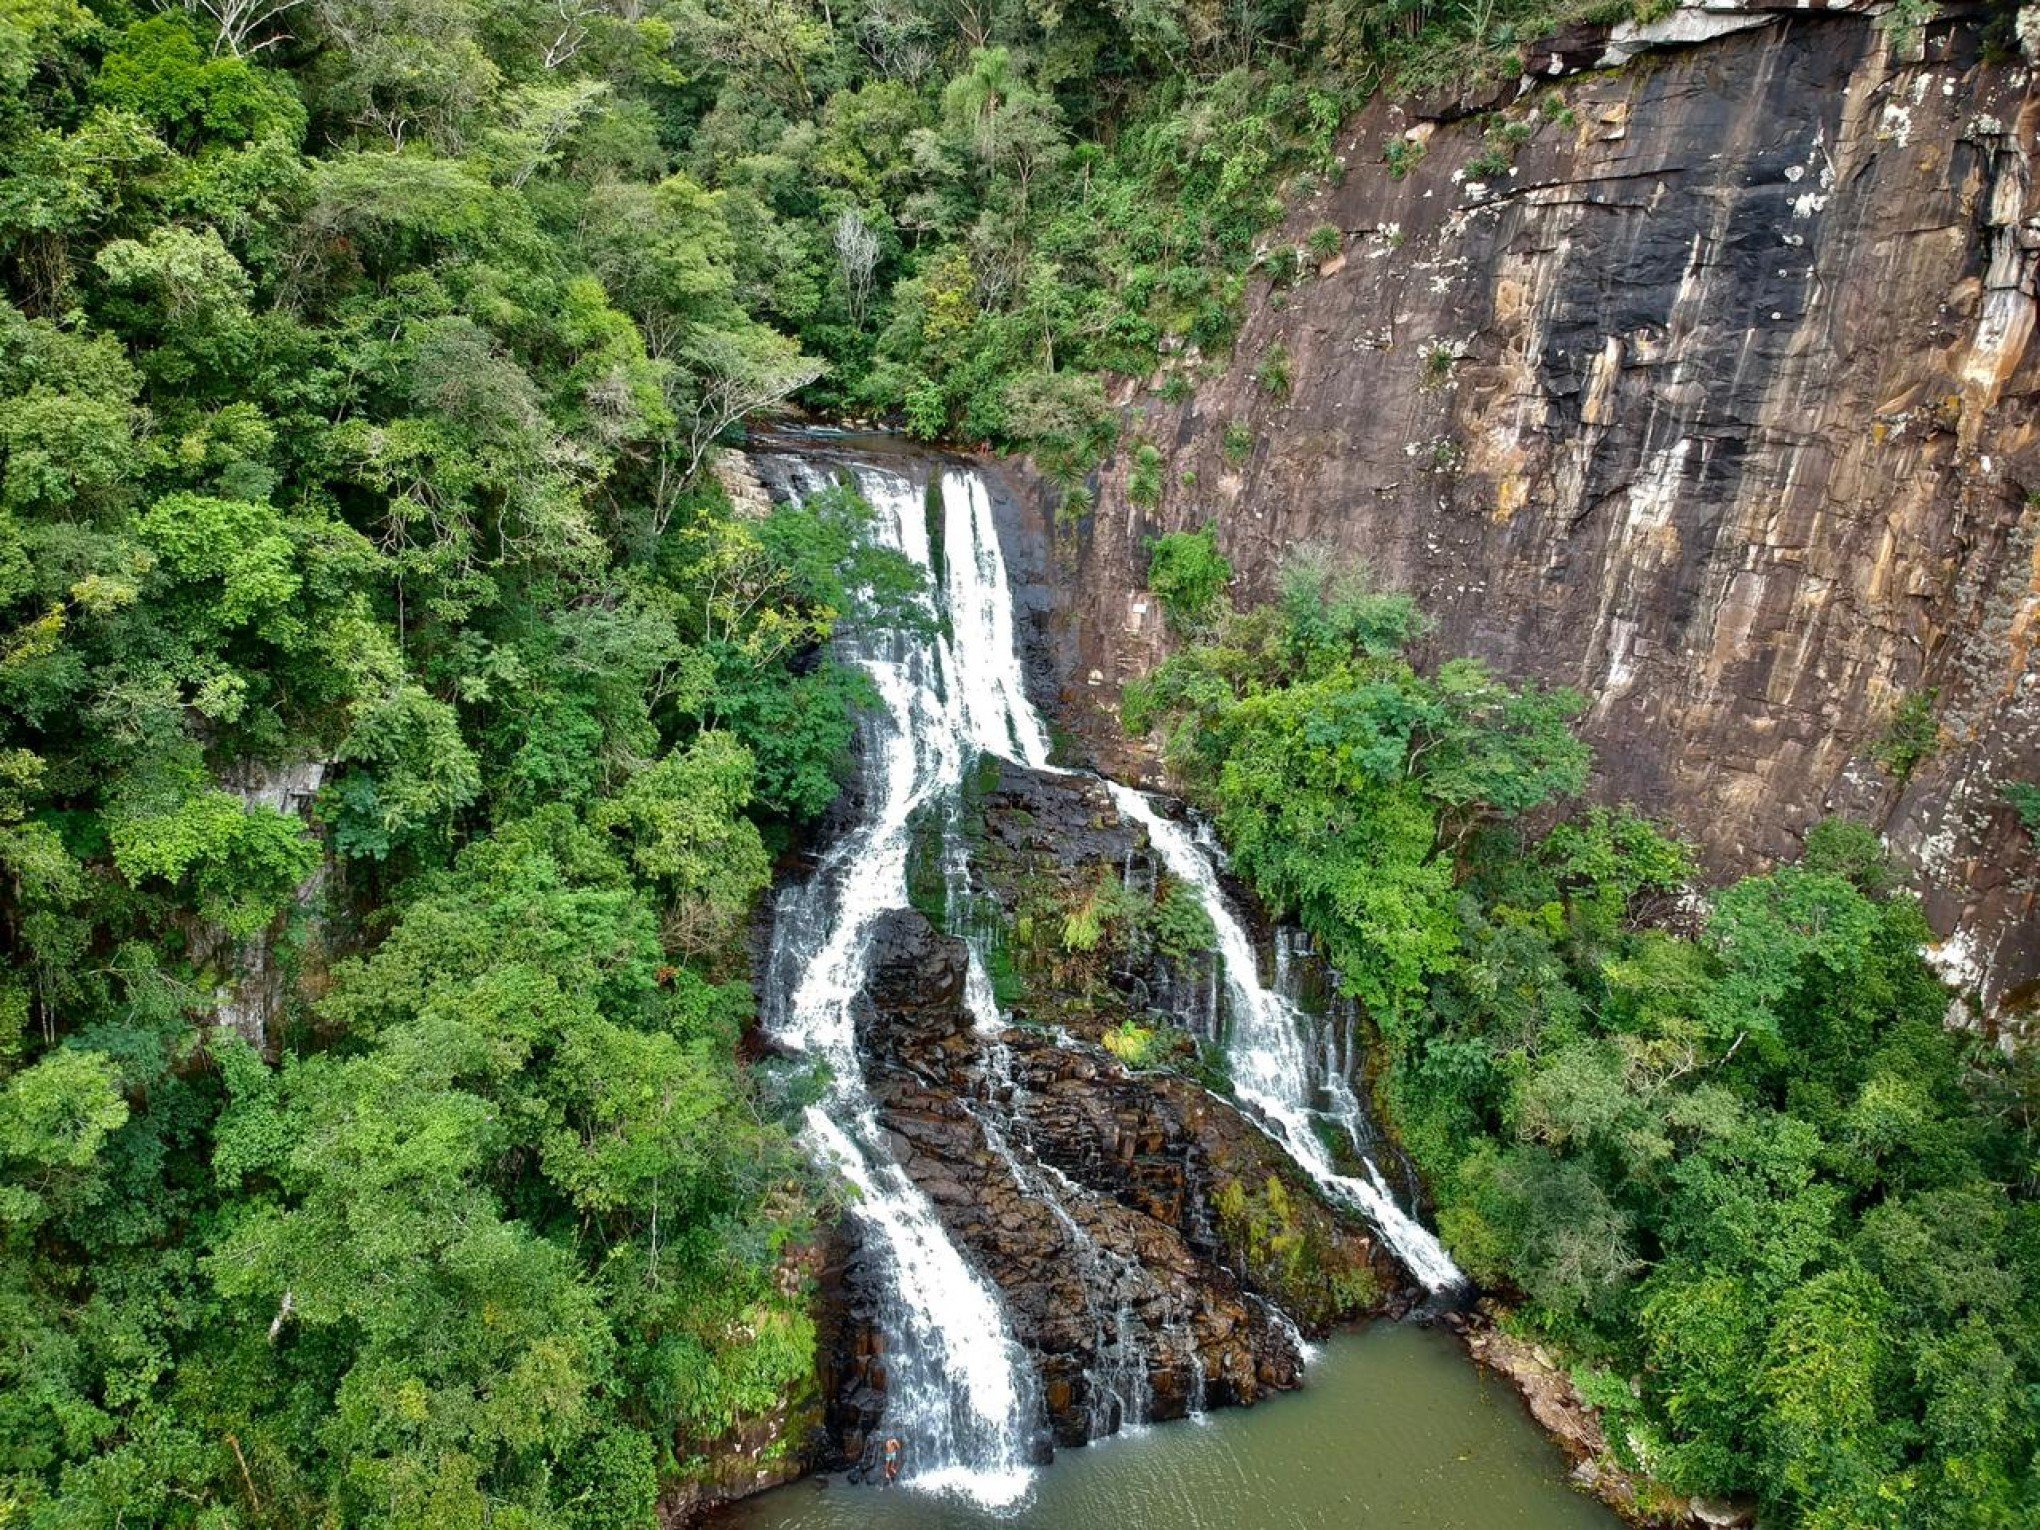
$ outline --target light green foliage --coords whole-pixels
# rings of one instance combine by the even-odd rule
[[[323,1017],[357,1045],[301,1059],[277,1075],[245,1054],[229,1068],[233,1096],[220,1122],[219,1168],[252,1194],[205,1264],[228,1307],[253,1324],[283,1308],[308,1342],[284,1346],[263,1362],[334,1402],[321,1430],[350,1469],[335,1490],[363,1508],[417,1492],[458,1457],[493,1494],[544,1511],[559,1499],[545,1463],[620,1448],[640,1430],[663,1427],[649,1398],[667,1398],[683,1431],[711,1434],[803,1373],[799,1343],[746,1356],[748,1329],[784,1336],[789,1321],[765,1260],[718,1239],[680,1236],[688,1226],[736,1228],[761,1217],[789,1171],[784,1141],[755,1121],[730,1049],[744,998],[663,966],[656,906],[602,838],[556,807],[471,845],[452,872],[433,877],[373,958],[344,965]]]
[[[0,1151],[19,1161],[56,1168],[83,1168],[91,1165],[108,1133],[125,1123],[129,1110],[119,1094],[114,1071],[105,1057],[79,1050],[60,1049],[10,1079],[4,1099],[4,1115],[0,1115]]]
[[[597,805],[590,818],[594,827],[623,830],[635,870],[669,889],[675,910],[689,928],[688,941],[703,953],[717,949],[732,936],[734,926],[769,882],[769,862],[755,826],[739,814],[752,797],[753,760],[749,752],[724,732],[709,732],[631,777],[618,795]]]
[[[1198,531],[1170,533],[1149,543],[1148,588],[1160,599],[1166,618],[1180,630],[1194,630],[1212,619],[1218,611],[1232,577],[1232,565],[1217,549],[1215,527],[1207,526]]]
[[[1565,727],[1576,699],[1509,687],[1461,660],[1419,675],[1400,655],[1417,625],[1414,610],[1307,556],[1292,569],[1279,605],[1243,615],[1127,691],[1130,726],[1165,725],[1171,763],[1214,813],[1238,868],[1273,906],[1313,931],[1378,1030],[1381,1098],[1434,1191],[1442,1235],[1467,1271],[1520,1303],[1519,1321],[1586,1364],[1614,1449],[1675,1493],[1753,1498],[1780,1524],[1937,1528],[2021,1523],[2031,1496],[2040,1393],[2032,1064],[1942,1029],[1949,995],[1919,956],[1927,930],[1867,827],[1833,819],[1808,831],[1804,860],[1718,890],[1697,936],[1691,930],[1691,854],[1628,812],[1577,812],[1538,837],[1523,829],[1531,810],[1579,790],[1588,761]],[[1219,1206],[1261,1259],[1281,1258],[1272,1218],[1235,1185]]]
[[[1411,173],[1424,157],[1425,145],[1420,142],[1413,142],[1399,135],[1389,138],[1385,143],[1382,157],[1392,179],[1400,181]]]
[[[351,728],[336,752],[338,760],[361,768],[344,773],[329,797],[336,847],[342,854],[383,859],[408,836],[432,833],[449,837],[459,812],[479,796],[480,779],[477,759],[462,736],[456,711],[414,684],[403,684],[389,694],[359,703]]]
[[[1277,342],[1264,353],[1254,373],[1255,380],[1263,390],[1278,402],[1287,402],[1293,389],[1292,364],[1290,354],[1285,346]]]
[[[1896,877],[1880,837],[1865,824],[1837,817],[1822,820],[1807,832],[1802,865],[1810,872],[1841,877],[1867,893],[1875,895],[1890,891]]]
[[[1095,886],[1069,908],[1062,922],[1061,942],[1065,951],[1086,955],[1097,950],[1108,929],[1117,926],[1126,927],[1146,913],[1146,906],[1126,886],[1116,874],[1108,871]]]
[[[740,930],[793,823],[822,812],[840,787],[864,682],[828,657],[841,620],[927,620],[912,571],[870,546],[868,506],[841,492],[757,519],[738,517],[703,468],[719,440],[841,358],[864,374],[927,180],[907,139],[940,123],[941,82],[849,81],[856,43],[804,22],[787,53],[715,6],[543,15],[438,1],[117,12],[28,0],[0,23],[0,1044],[0,1500],[27,1523],[646,1526],[661,1492],[735,1422],[777,1406],[811,1374],[813,1336],[780,1258],[809,1201],[780,1129],[761,1121],[736,1049],[751,1008]],[[967,169],[973,187],[1055,169],[1065,148],[1046,94],[1014,113],[990,77],[995,138]],[[1099,461],[1111,416],[1089,378],[1030,364],[1029,427]],[[824,231],[854,196],[878,245],[861,340]],[[801,59],[812,90],[759,94],[813,117],[781,154],[777,126],[716,109]],[[225,994],[272,992],[284,995],[252,1050],[220,1023]],[[1037,271],[1024,310],[1047,337],[1084,325]]]
[[[1168,720],[1170,760],[1209,797],[1239,865],[1278,909],[1335,935],[1329,949],[1347,980],[1378,1011],[1391,1016],[1421,996],[1430,977],[1455,963],[1458,945],[1450,848],[1488,818],[1512,816],[1582,783],[1587,755],[1565,726],[1580,703],[1567,693],[1516,692],[1466,660],[1448,664],[1433,678],[1418,674],[1400,652],[1418,626],[1409,602],[1305,560],[1289,570],[1282,605],[1235,620],[1213,643],[1173,659],[1126,695],[1126,719],[1137,730]]]
[[[1160,452],[1152,443],[1142,442],[1136,446],[1130,462],[1127,479],[1127,497],[1136,506],[1150,510],[1159,506],[1163,492],[1163,466]]]
[[[252,934],[283,909],[292,892],[317,863],[317,853],[298,820],[264,807],[248,807],[226,792],[202,791],[161,807],[147,806],[115,816],[108,827],[114,865],[132,883],[156,879],[188,889],[197,913],[237,935]]]
[[[1128,1068],[1136,1071],[1153,1068],[1166,1062],[1175,1051],[1178,1037],[1157,1028],[1143,1026],[1129,1017],[1116,1027],[1108,1028],[1101,1036],[1104,1047]]]
[[[1214,1199],[1219,1233],[1233,1260],[1282,1293],[1287,1309],[1310,1313],[1324,1321],[1364,1313],[1381,1295],[1374,1271],[1326,1236],[1328,1229],[1320,1213],[1279,1178],[1270,1175],[1255,1186],[1241,1179],[1224,1179]]]

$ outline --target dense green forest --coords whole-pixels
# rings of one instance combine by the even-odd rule
[[[1305,253],[1266,246],[1284,203],[1334,174],[1340,116],[1379,82],[1514,69],[1514,41],[1601,4],[1400,0],[852,0],[0,0],[0,1525],[640,1526],[719,1432],[807,1384],[814,1335],[781,1260],[822,1199],[736,1059],[753,1004],[743,932],[777,852],[837,795],[862,687],[824,646],[861,600],[896,615],[912,581],[868,543],[854,497],[742,515],[708,473],[714,445],[774,401],[898,417],[918,435],[1029,446],[1081,510],[1084,478],[1119,433],[1100,378],[1227,347],[1248,281],[1292,277]],[[1197,720],[1180,757],[1262,888],[1327,940],[1389,1041],[1382,1085],[1470,1267],[1523,1289],[1662,1477],[1693,1488],[1753,1490],[1822,1524],[2011,1522],[2027,1509],[2036,1373],[2027,1099],[1942,1031],[1916,920],[1858,836],[1826,831],[1803,866],[1732,890],[1702,943],[1641,918],[1687,871],[1680,850],[1625,818],[1591,818],[1538,840],[1496,824],[1579,784],[1565,698],[1511,693],[1471,666],[1411,670],[1408,608],[1369,597],[1251,618],[1164,675],[1147,705]],[[1207,543],[1159,574],[1193,625],[1222,604]],[[1321,830],[1361,813],[1379,830],[1365,865],[1332,855]],[[236,997],[259,953],[283,970],[273,1014]]]
[[[1839,819],[1812,826],[1800,861],[1720,889],[1702,910],[1680,895],[1695,873],[1686,849],[1634,815],[1573,806],[1591,761],[1565,725],[1583,699],[1565,692],[1515,691],[1464,659],[1421,674],[1406,657],[1421,625],[1409,601],[1299,558],[1275,604],[1233,617],[1208,576],[1219,560],[1208,536],[1178,534],[1157,547],[1158,592],[1203,635],[1128,695],[1129,724],[1164,729],[1172,765],[1213,812],[1241,872],[1278,911],[1311,929],[1376,1024],[1382,1043],[1375,1089],[1432,1189],[1444,1239],[1471,1274],[1521,1298],[1516,1320],[1570,1356],[1619,1456],[1680,1493],[1758,1500],[1770,1521],[1835,1529],[2028,1526],[2040,1515],[2040,1137],[2040,1075],[1943,1022],[1951,997],[1919,955],[1930,935],[1914,901],[1896,891],[1875,833]]]

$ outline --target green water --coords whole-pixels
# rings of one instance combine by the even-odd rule
[[[1620,1523],[1608,1510],[1567,1486],[1564,1458],[1528,1418],[1511,1388],[1477,1370],[1451,1336],[1406,1325],[1381,1324],[1333,1339],[1321,1349],[1304,1390],[1247,1410],[1228,1410],[1058,1455],[1036,1478],[1030,1500],[1002,1516],[905,1491],[810,1480],[763,1496],[732,1511],[725,1524],[745,1530],[1211,1530],[1392,1530],[1611,1530]]]

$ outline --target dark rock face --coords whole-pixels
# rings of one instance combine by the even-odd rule
[[[1233,1276],[1186,1236],[1199,1148],[1181,1121],[1106,1058],[1014,1030],[998,1039],[1011,1055],[1006,1075],[986,1087],[987,1052],[962,1004],[963,943],[936,933],[919,913],[888,915],[876,955],[869,1022],[859,1038],[869,1050],[869,1079],[901,1162],[980,1270],[999,1287],[1016,1333],[1040,1369],[1051,1427],[1059,1444],[1078,1444],[1115,1429],[1134,1406],[1152,1418],[1180,1417],[1195,1403],[1252,1402],[1266,1390],[1295,1385],[1301,1362],[1290,1336],[1262,1304],[1251,1304]],[[1029,1137],[1058,1172],[1042,1170],[1008,1132]],[[1117,1369],[1124,1396],[1102,1396],[1096,1373]]]
[[[1916,53],[1864,16],[1814,10],[1758,16],[1686,7],[1663,25],[1715,39],[1626,69],[1545,84],[1506,108],[1518,147],[1454,105],[1375,103],[1348,126],[1344,183],[1301,206],[1271,247],[1333,224],[1346,248],[1297,285],[1259,293],[1227,369],[1176,407],[1129,383],[1126,442],[1080,535],[1058,539],[1044,508],[1011,541],[1017,566],[1056,591],[1036,620],[1062,670],[1065,721],[1109,768],[1139,769],[1112,713],[1120,683],[1154,663],[1165,642],[1144,582],[1146,537],[1214,520],[1249,598],[1265,594],[1291,548],[1320,541],[1366,561],[1385,586],[1414,593],[1437,620],[1436,652],[1483,655],[1507,675],[1580,686],[1594,701],[1585,729],[1600,754],[1597,794],[1671,819],[1725,876],[1793,855],[1805,827],[1831,811],[1870,819],[1915,872],[1952,976],[1997,1005],[2040,977],[2035,855],[2000,787],[2040,777],[2040,693],[2031,646],[2040,621],[2040,377],[2030,349],[2040,231],[2030,163],[2040,106],[2027,68],[1983,57],[1975,19],[1935,23]],[[1941,748],[1903,785],[1876,766],[1877,744],[1901,698],[1933,690]],[[1124,495],[1125,450],[1145,438],[1169,458],[1162,509],[1143,514]],[[1608,63],[1623,29],[1561,40],[1531,62],[1539,75]],[[1274,398],[1254,374],[1277,345],[1288,351],[1292,392]],[[1399,181],[1381,161],[1394,141],[1422,159]],[[1222,449],[1233,423],[1254,441],[1243,462]]]
[[[1093,1036],[1021,1023],[990,1037],[978,1031],[965,1002],[966,946],[905,909],[884,915],[873,935],[871,975],[856,1024],[867,1077],[896,1156],[981,1273],[998,1286],[1017,1336],[1038,1369],[1053,1440],[1076,1446],[1136,1421],[1178,1418],[1198,1407],[1248,1404],[1299,1382],[1298,1331],[1276,1306],[1298,1313],[1306,1329],[1400,1300],[1401,1277],[1364,1228],[1321,1205],[1307,1181],[1256,1127],[1194,1083],[1170,1073],[1133,1073],[1095,1041],[1113,1004],[1088,1019]],[[1139,854],[1138,828],[1121,824],[1097,784],[1005,767],[986,801],[986,842],[972,869],[984,897],[1011,903],[1021,873],[1051,871],[1084,880]],[[870,1271],[852,1240],[839,1249],[824,1291],[824,1390],[833,1400],[828,1424],[844,1461],[857,1461],[884,1408],[884,1336],[875,1330]],[[1316,1262],[1306,1275],[1254,1248],[1252,1233],[1227,1221],[1225,1195],[1269,1197],[1272,1184]],[[1037,1007],[1066,1018],[1053,991],[1028,985]],[[1350,1277],[1336,1293],[1326,1284],[1328,1268]]]

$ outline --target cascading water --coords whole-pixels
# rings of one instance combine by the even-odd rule
[[[1139,792],[1108,780],[1107,787],[1121,811],[1146,826],[1152,844],[1172,874],[1196,891],[1215,929],[1230,1009],[1226,1054],[1236,1094],[1257,1111],[1268,1130],[1327,1193],[1365,1213],[1407,1267],[1430,1291],[1439,1292],[1462,1286],[1465,1279],[1437,1239],[1396,1202],[1358,1134],[1353,1144],[1367,1177],[1340,1174],[1318,1136],[1312,1118],[1313,1103],[1328,1081],[1314,1065],[1307,1037],[1312,1026],[1289,996],[1261,984],[1254,945],[1224,896],[1211,855],[1183,825],[1166,818]]]
[[[962,700],[965,719],[978,746],[1036,769],[1049,769],[1047,732],[1024,692],[1006,573],[982,480],[951,474],[944,479],[946,602],[954,644],[967,651],[978,686]],[[1152,1400],[1145,1334],[1126,1297],[1139,1273],[1132,1260],[1098,1244],[1069,1208],[1088,1193],[1053,1167],[1016,1152],[1001,1121],[991,1111],[973,1110],[987,1141],[1019,1186],[1048,1209],[1082,1263],[1081,1279],[1093,1334],[1093,1361],[1088,1370],[1092,1440],[1147,1422]],[[987,932],[973,916],[966,843],[956,814],[951,813],[943,859],[948,926],[967,946],[966,1006],[987,1046],[986,1083],[989,1095],[1017,1113],[1022,1091],[1012,1075],[1010,1051],[997,1038],[1005,1025],[986,963]],[[1202,1375],[1192,1382],[1197,1410],[1202,1407]],[[950,533],[952,503],[958,507],[957,534]]]
[[[939,578],[939,636],[869,632],[845,641],[846,657],[868,671],[882,705],[860,727],[867,791],[860,816],[803,884],[780,896],[767,987],[767,1029],[778,1046],[826,1066],[827,1095],[806,1113],[805,1139],[818,1161],[840,1173],[860,1197],[853,1210],[884,1273],[876,1320],[887,1341],[884,1432],[910,1442],[902,1480],[915,1487],[962,1494],[996,1509],[1025,1495],[1043,1412],[1037,1384],[994,1287],[973,1269],[894,1155],[857,1053],[854,1012],[870,975],[873,933],[885,913],[909,907],[908,868],[916,827],[931,816],[945,828],[941,859],[953,930],[970,948],[965,1000],[987,1047],[982,1084],[991,1103],[1018,1097],[970,892],[960,812],[964,776],[983,752],[1049,770],[1047,731],[1026,698],[1007,577],[985,483],[971,472],[945,471],[938,484],[940,543],[935,546],[921,488],[905,476],[859,461],[850,469],[874,512],[877,538]],[[1105,781],[1124,814],[1145,825],[1162,862],[1200,897],[1217,931],[1218,959],[1205,965],[1201,1022],[1214,1033],[1221,965],[1237,1091],[1276,1139],[1330,1192],[1368,1215],[1417,1276],[1435,1290],[1461,1279],[1435,1240],[1397,1206],[1356,1134],[1367,1180],[1338,1174],[1310,1125],[1311,1103],[1334,1069],[1312,1069],[1301,1010],[1259,982],[1251,941],[1225,901],[1213,867],[1222,852],[1157,814],[1143,796]],[[1147,1359],[1155,1338],[1128,1305],[1140,1268],[1090,1236],[1074,1211],[1089,1192],[1011,1143],[996,1110],[968,1106],[1019,1186],[1048,1206],[1080,1259],[1094,1339],[1089,1369],[1094,1435],[1145,1418],[1152,1398]],[[1152,1319],[1190,1356],[1192,1411],[1202,1406],[1203,1377],[1184,1309]],[[828,481],[803,460],[776,463],[798,493]],[[1331,1097],[1335,1118],[1351,1095]]]
[[[961,1493],[996,1508],[1025,1493],[1040,1408],[1032,1377],[993,1287],[970,1268],[925,1197],[893,1158],[857,1055],[852,1009],[869,976],[872,931],[883,913],[909,906],[907,871],[914,818],[926,808],[951,811],[966,768],[982,748],[1040,763],[1048,748],[1039,720],[1026,705],[1012,633],[1004,570],[983,485],[975,476],[951,472],[942,479],[945,638],[930,640],[872,632],[856,640],[851,655],[869,673],[883,705],[862,727],[868,795],[863,818],[828,853],[806,885],[782,895],[775,920],[767,1024],[775,1043],[827,1065],[827,1097],[806,1112],[805,1136],[816,1157],[857,1189],[854,1213],[882,1257],[889,1283],[877,1317],[888,1342],[885,1429],[910,1443],[901,1480],[920,1488]],[[905,477],[859,465],[857,486],[874,508],[878,538],[926,570],[935,567],[921,490]],[[793,481],[812,487],[815,477],[795,464]],[[972,1001],[989,1003],[988,982]]]

